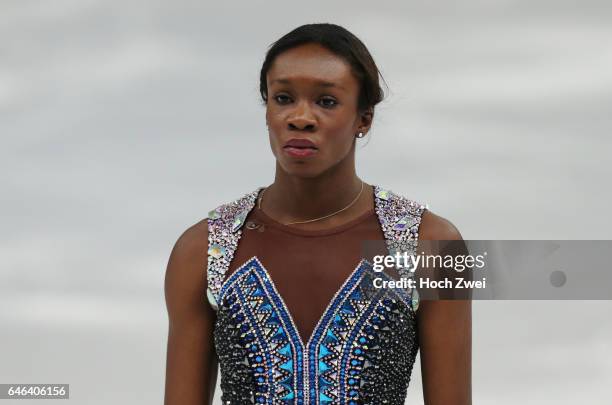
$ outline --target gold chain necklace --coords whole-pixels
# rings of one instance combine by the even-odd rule
[[[352,202],[343,208],[331,214],[322,217],[304,221],[297,221],[283,224],[286,226],[288,225],[308,223],[328,218],[341,212],[351,207],[359,198],[362,193],[364,188],[364,183],[362,179],[361,183],[361,187],[360,191]],[[266,189],[264,189],[261,194],[258,200],[258,209],[261,209],[261,202],[263,198],[264,193]]]

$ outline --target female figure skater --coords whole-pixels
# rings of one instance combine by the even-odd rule
[[[471,405],[471,301],[421,301],[414,289],[374,287],[374,279],[387,273],[374,273],[363,248],[366,241],[382,241],[387,253],[402,252],[415,253],[419,240],[462,240],[461,235],[450,222],[428,210],[425,206],[377,185],[368,184],[357,176],[355,165],[355,141],[369,132],[374,116],[374,106],[382,100],[378,69],[365,45],[345,28],[332,24],[305,24],[275,42],[268,51],[261,70],[260,90],[265,106],[270,145],[277,162],[274,182],[266,187],[259,187],[210,211],[207,218],[190,227],[180,236],[170,255],[165,282],[169,324],[165,405],[211,405],[219,366],[222,404],[403,404],[416,355],[419,350],[425,405]],[[226,162],[248,170],[248,162],[230,159]],[[400,266],[397,275],[410,277],[411,272]]]

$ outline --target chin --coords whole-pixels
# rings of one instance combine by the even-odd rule
[[[288,162],[278,161],[283,170],[289,175],[302,178],[315,178],[321,175],[324,171],[317,165],[310,161],[294,161]]]

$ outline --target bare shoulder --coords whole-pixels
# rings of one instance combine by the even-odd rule
[[[208,231],[207,220],[203,219],[187,228],[178,238],[172,250],[172,255],[179,256],[186,258],[196,256],[200,257],[202,253],[207,250],[208,238]]]
[[[171,314],[180,313],[188,308],[206,308],[199,305],[202,297],[206,290],[206,265],[208,245],[208,233],[207,220],[205,219],[190,226],[179,236],[171,251],[166,271],[165,284],[165,290],[168,307]]]
[[[425,210],[422,215],[419,231],[419,238],[423,240],[461,240],[463,239],[459,231],[455,225],[447,219],[434,213],[429,210]]]

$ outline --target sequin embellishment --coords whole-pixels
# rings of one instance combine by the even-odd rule
[[[242,265],[223,283],[223,277],[239,241],[240,229],[258,194],[259,189],[234,202],[217,208],[218,218],[209,220],[209,242],[223,247],[224,255],[210,254],[207,272],[209,279],[208,299],[217,311],[214,340],[221,370],[222,403],[227,404],[386,404],[399,405],[404,403],[412,369],[418,349],[415,312],[418,307],[418,294],[414,291],[374,287],[374,279],[388,275],[374,272],[370,263],[363,259],[337,291],[319,320],[307,342],[302,342],[292,317],[263,264],[255,256]],[[389,251],[406,251],[413,255],[417,247],[418,227],[424,206],[375,186],[376,209]],[[410,277],[410,268],[397,269]]]

